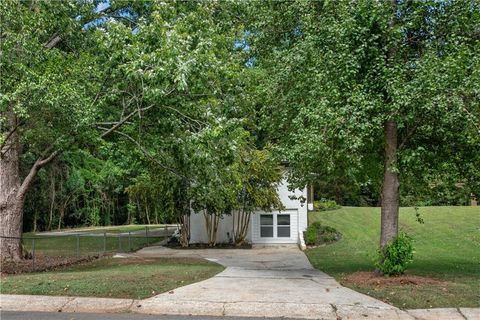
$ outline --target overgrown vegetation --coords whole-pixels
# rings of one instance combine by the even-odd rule
[[[274,195],[279,161],[289,160],[289,179],[293,188],[313,184],[332,192],[324,195],[341,203],[382,204],[381,247],[395,238],[398,228],[398,208],[401,200],[411,204],[464,203],[469,193],[480,194],[479,88],[480,76],[479,6],[477,1],[361,1],[357,3],[330,1],[74,1],[3,0],[0,5],[2,95],[0,101],[0,214],[1,254],[14,260],[22,257],[20,238],[23,230],[50,230],[64,227],[135,223],[181,223],[181,245],[189,245],[190,231],[189,217],[192,211],[205,213],[212,247],[216,242],[216,219],[225,214],[236,214],[235,241],[242,244],[253,206],[270,210],[278,205]]]
[[[249,10],[254,16],[248,39],[252,59],[261,71],[262,81],[259,87],[265,105],[261,111],[269,138],[276,141],[280,152],[290,163],[290,178],[298,187],[315,182],[331,198],[347,203],[381,206],[382,222],[379,245],[383,247],[397,236],[400,200],[409,200],[409,204],[466,203],[470,193],[480,193],[480,142],[479,127],[480,103],[478,97],[480,78],[480,44],[477,27],[480,21],[480,8],[477,0],[462,1],[314,1],[260,1]]]
[[[2,94],[0,114],[1,179],[0,206],[2,217],[11,224],[1,226],[1,235],[10,237],[2,240],[2,255],[16,259],[21,257],[20,237],[23,230],[50,230],[64,227],[140,223],[180,223],[182,230],[181,242],[186,247],[189,242],[189,216],[192,211],[205,213],[210,217],[220,217],[253,204],[269,208],[275,206],[275,186],[278,176],[278,162],[264,142],[259,141],[256,103],[253,98],[256,76],[245,64],[245,51],[233,45],[244,31],[236,13],[238,4],[227,2],[177,2],[111,1],[101,4],[97,1],[40,2],[7,0],[1,4],[2,36]],[[237,232],[238,242],[242,242],[243,224],[248,223],[248,208]],[[207,219],[214,222],[211,228],[211,245],[216,245],[215,219]],[[248,167],[248,163],[257,163],[258,178]],[[266,161],[258,162],[256,157],[261,154]],[[250,178],[252,187],[245,188]],[[269,176],[261,172],[275,173]]]

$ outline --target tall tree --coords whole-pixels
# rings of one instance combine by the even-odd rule
[[[478,164],[480,151],[479,67],[480,35],[480,7],[477,1],[360,1],[353,4],[349,1],[283,1],[259,2],[250,13],[252,18],[247,35],[253,65],[264,72],[263,84],[258,89],[263,98],[264,129],[269,132],[269,137],[279,145],[279,151],[291,161],[291,180],[301,185],[344,168],[361,173],[382,170],[383,174],[373,173],[372,177],[383,176],[381,196],[382,210],[380,246],[382,247],[397,235],[398,225],[399,193],[401,177],[415,175],[420,182],[416,186],[422,189],[431,182],[430,178],[440,179],[447,171],[460,182],[479,190]]]
[[[237,192],[237,196],[232,213],[233,227],[233,237],[236,245],[242,245],[246,240],[252,214],[257,210],[262,210],[267,212],[273,209],[284,209],[278,194],[278,184],[282,178],[282,171],[278,164],[278,160],[273,157],[268,145],[263,150],[251,149],[247,149],[242,152],[241,162],[239,166],[240,182],[240,188]]]
[[[22,230],[23,206],[27,192],[39,170],[53,160],[63,148],[88,141],[91,125],[95,117],[93,95],[98,89],[98,67],[88,50],[82,50],[82,45],[88,44],[82,39],[90,33],[82,31],[83,23],[76,18],[83,13],[93,9],[91,4],[79,2],[23,2],[10,0],[0,3],[1,35],[1,52],[0,71],[2,75],[2,91],[0,109],[1,136],[0,141],[0,214],[2,221],[0,228],[1,242],[0,249],[2,257],[21,258],[20,238]],[[25,168],[23,163],[30,163]]]
[[[39,170],[50,162],[63,150],[89,147],[101,144],[100,138],[107,139],[120,148],[135,148],[136,159],[154,165],[181,180],[188,179],[174,160],[184,156],[174,154],[182,151],[181,143],[206,128],[213,126],[232,104],[227,103],[237,88],[236,71],[240,65],[234,57],[232,15],[219,3],[124,1],[113,1],[97,6],[101,1],[45,1],[41,2],[8,0],[1,3],[2,39],[2,96],[1,113],[2,135],[1,140],[0,201],[2,248],[2,257],[21,258],[20,241],[25,196]],[[28,172],[22,171],[24,163]]]
[[[213,157],[220,152],[214,142],[217,137],[214,133],[225,132],[222,128],[232,120],[236,128],[241,128],[241,122],[233,120],[230,114],[239,107],[240,101],[235,96],[243,91],[241,77],[242,64],[234,45],[237,28],[234,23],[234,14],[228,10],[230,4],[215,2],[185,2],[180,1],[166,3],[148,2],[148,10],[137,23],[135,31],[116,21],[107,22],[98,33],[101,38],[101,49],[106,65],[110,66],[109,94],[105,101],[106,122],[97,126],[105,135],[111,133],[109,140],[117,144],[126,143],[135,147],[138,157],[154,175],[146,174],[166,181],[171,187],[171,192],[166,192],[164,200],[176,206],[173,210],[180,219],[182,227],[182,245],[188,245],[188,223],[191,201],[200,202],[200,193],[192,191],[201,189],[200,179],[206,184],[205,178],[216,169],[222,170],[217,166],[208,169],[209,162],[193,163],[199,144],[205,147],[198,153]],[[206,176],[198,175],[203,170]],[[125,107],[111,108],[112,105]],[[157,186],[166,186],[163,182]]]

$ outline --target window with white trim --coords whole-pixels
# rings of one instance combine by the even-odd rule
[[[273,233],[274,229],[274,218],[273,214],[261,214],[260,217],[260,236],[263,238],[274,237]]]
[[[278,214],[277,217],[277,237],[290,237],[290,215],[288,214]]]
[[[260,214],[260,238],[291,238],[291,218],[290,214],[273,213],[271,214]]]

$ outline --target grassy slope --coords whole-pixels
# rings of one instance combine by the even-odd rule
[[[51,272],[17,275],[2,277],[1,286],[1,293],[18,294],[59,295],[108,297],[142,299],[157,294],[171,290],[178,287],[203,280],[211,277],[223,270],[223,266],[199,259],[119,259],[109,258],[98,260],[92,263],[67,268]]]
[[[416,222],[413,208],[402,208],[400,212],[400,229],[413,236],[415,240],[415,250],[414,261],[409,267],[407,273],[435,278],[449,282],[445,289],[432,286],[408,286],[386,287],[356,286],[342,281],[346,275],[358,271],[372,271],[372,259],[378,245],[380,230],[380,208],[361,208],[345,207],[339,210],[310,213],[309,222],[319,221],[334,227],[344,235],[338,243],[306,251],[307,255],[315,267],[335,277],[342,283],[403,308],[444,307],[480,307],[480,208],[464,207],[421,207],[420,212],[426,224]]]

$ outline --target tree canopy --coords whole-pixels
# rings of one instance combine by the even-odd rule
[[[477,1],[356,1],[212,1],[27,1],[7,0],[0,3],[1,37],[0,61],[1,83],[0,112],[0,210],[2,219],[1,236],[11,239],[21,236],[22,229],[50,229],[70,225],[90,225],[140,222],[179,222],[183,227],[182,244],[188,245],[189,214],[203,211],[213,233],[220,215],[233,214],[237,223],[234,238],[240,245],[245,239],[245,226],[255,208],[266,210],[281,207],[275,189],[282,176],[279,170],[280,160],[289,160],[288,180],[295,186],[316,185],[353,204],[382,205],[382,246],[396,235],[399,205],[429,203],[433,197],[444,203],[464,203],[470,194],[480,194],[480,7]],[[19,241],[2,241],[2,251],[14,258],[20,258]],[[215,245],[215,234],[211,233],[210,244]]]
[[[468,192],[479,193],[480,126],[479,91],[480,9],[477,1],[429,2],[395,1],[387,2],[361,1],[354,5],[347,1],[275,2],[258,2],[248,38],[256,66],[264,71],[260,91],[264,99],[263,106],[264,128],[291,162],[291,179],[301,184],[335,175],[366,183],[372,178],[382,189],[382,212],[390,206],[392,217],[389,221],[398,221],[399,191],[400,181],[408,182],[405,191],[413,193],[447,184],[461,184]],[[385,180],[380,184],[376,181],[382,174]],[[396,224],[389,234],[396,235]]]

